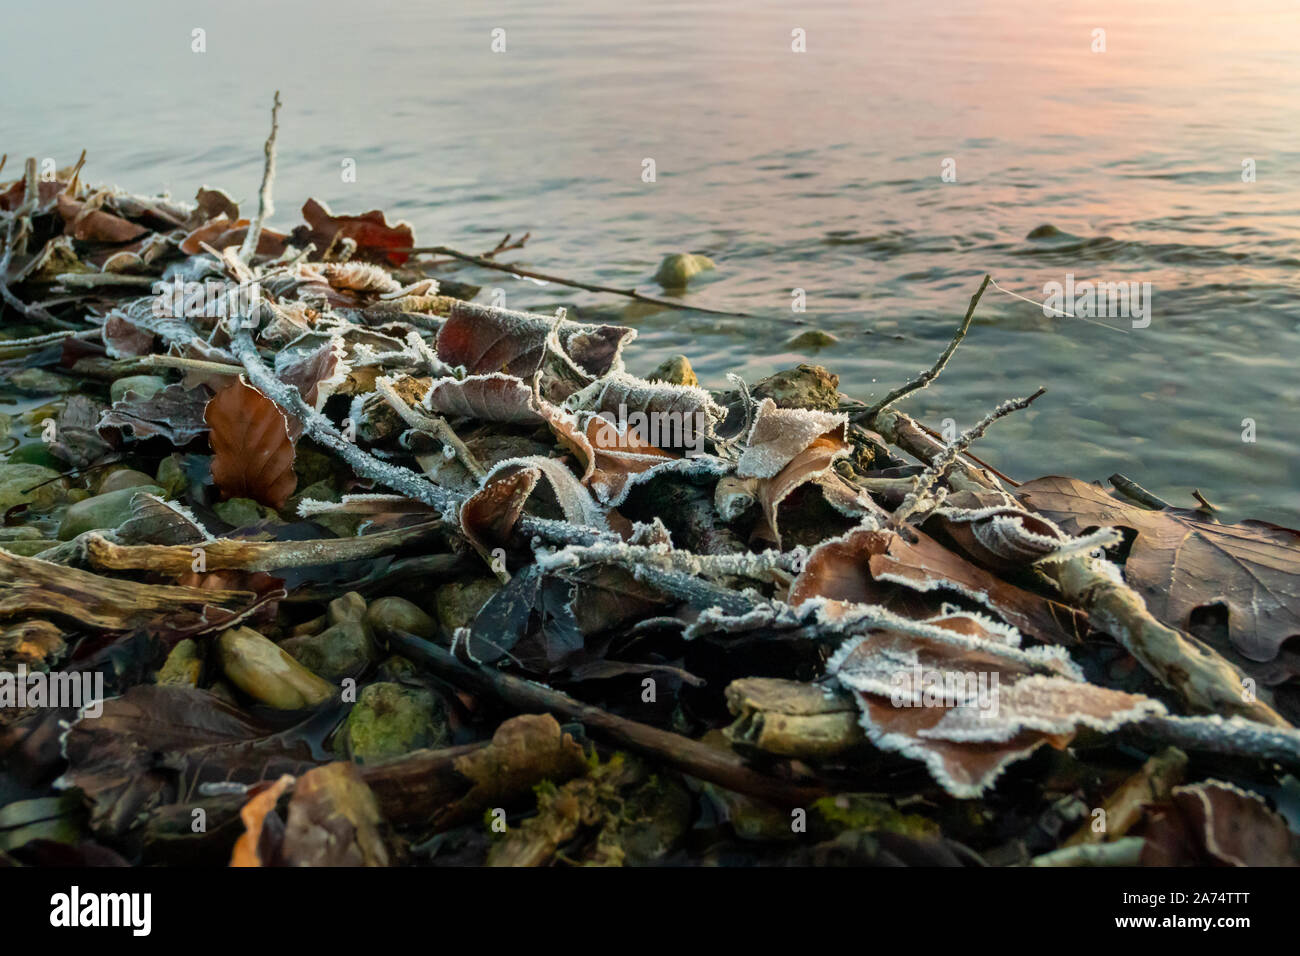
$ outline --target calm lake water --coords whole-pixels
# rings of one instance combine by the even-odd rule
[[[30,154],[69,163],[86,147],[89,179],[189,198],[201,183],[224,187],[254,208],[272,90],[282,90],[276,223],[288,227],[309,195],[345,212],[380,207],[415,224],[418,240],[481,252],[507,231],[533,237],[510,261],[584,280],[657,292],[650,278],[664,253],[695,250],[715,258],[719,269],[689,292],[690,301],[753,313],[749,319],[627,309],[620,300],[483,273],[462,276],[505,289],[511,307],[573,307],[582,318],[624,321],[641,330],[628,364],[643,374],[672,352],[688,354],[707,385],[723,386],[728,370],[752,379],[803,360],[838,372],[843,391],[869,400],[921,370],[944,348],[982,274],[1039,301],[1047,281],[1150,281],[1154,293],[1150,327],[1120,332],[1043,311],[990,290],[971,333],[938,384],[903,406],[936,426],[946,417],[965,428],[1002,399],[1050,386],[1033,408],[994,426],[978,451],[1017,478],[1060,472],[1098,480],[1120,471],[1179,505],[1195,486],[1232,516],[1300,522],[1300,304],[1297,300],[1300,227],[1300,8],[1294,0],[1097,2],[851,2],[499,2],[491,5],[397,2],[59,3],[9,4],[0,45],[0,148],[14,161]],[[809,352],[785,344],[808,327],[832,333],[839,343]],[[793,288],[806,290],[807,312],[791,312]],[[206,30],[206,53],[191,52],[194,29]],[[791,52],[794,29],[806,31],[806,53]],[[356,160],[356,183],[342,182],[343,160]],[[491,51],[493,29],[505,30],[505,53]],[[655,160],[656,182],[642,182],[643,159]],[[1242,182],[1243,160],[1255,161],[1256,182]],[[955,161],[956,182],[940,179],[946,158]],[[1105,30],[1105,52],[1093,52],[1095,28]],[[1254,421],[1255,442],[1243,442],[1243,419]],[[1044,223],[1063,234],[1028,240]]]

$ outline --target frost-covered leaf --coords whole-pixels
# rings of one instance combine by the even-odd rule
[[[437,339],[437,356],[449,366],[464,366],[469,374],[505,373],[529,381],[542,365],[548,336],[554,331],[565,357],[574,367],[574,371],[596,378],[621,367],[621,349],[637,335],[633,329],[613,326],[584,324],[537,315],[458,301],[440,330]]]
[[[1273,662],[1288,639],[1300,636],[1300,532],[1265,522],[1249,521],[1236,524],[1217,524],[1187,510],[1149,511],[1120,501],[1095,486],[1074,479],[1051,476],[1029,482],[1016,489],[1020,500],[1057,523],[1069,534],[1082,534],[1098,526],[1130,528],[1138,534],[1123,568],[1126,581],[1142,596],[1149,610],[1165,624],[1186,630],[1195,610],[1221,605],[1227,609],[1229,641],[1248,661]]]
[[[468,540],[481,554],[488,555],[493,549],[506,544],[540,476],[540,470],[533,468],[518,468],[487,476],[481,489],[462,503],[459,515],[461,529]]]
[[[53,456],[75,468],[83,468],[102,459],[112,451],[112,447],[103,439],[97,429],[103,412],[102,406],[86,396],[78,394],[71,396],[58,417],[54,441],[49,444],[48,449]]]
[[[83,202],[61,192],[58,197],[57,204],[58,213],[65,223],[65,234],[77,240],[111,243],[126,243],[148,235],[149,229],[97,208],[103,203],[96,204],[93,199]]]
[[[1148,808],[1141,862],[1145,866],[1239,866],[1294,867],[1298,865],[1293,838],[1284,818],[1270,809],[1260,796],[1223,781],[1209,780],[1201,783],[1173,788],[1169,799]]]
[[[780,408],[770,397],[760,403],[736,471],[738,477],[772,478],[776,476],[819,439],[829,445],[842,445],[847,449],[847,416],[799,408]]]
[[[210,428],[210,440],[214,453],[211,465],[213,478],[224,498],[239,497],[249,498],[274,508],[281,508],[295,489],[298,480],[293,468],[295,448],[290,436],[288,420],[278,406],[241,377],[219,392],[207,405],[204,416]]]
[[[913,530],[916,539],[913,543],[894,531],[858,529],[820,544],[809,555],[805,567],[791,587],[789,602],[796,606],[817,597],[845,603],[885,604],[893,586],[901,586],[924,594],[949,592],[978,602],[1021,631],[1052,644],[1076,644],[1086,626],[1086,618],[1078,612],[1009,583],[947,549],[923,533]]]
[[[817,478],[824,473],[839,459],[848,455],[851,447],[840,430],[828,431],[814,438],[791,458],[773,477],[764,477],[759,480],[758,499],[763,509],[765,523],[760,534],[780,546],[781,540],[778,522],[780,504],[800,486]],[[779,456],[761,458],[764,468]]]
[[[179,384],[171,384],[146,399],[135,398],[132,393],[115,403],[104,413],[97,426],[101,435],[116,440],[129,436],[139,440],[160,436],[179,448],[209,429],[204,414],[213,392],[204,385],[187,388]]]
[[[119,312],[113,312],[108,315],[102,328],[101,336],[109,357],[117,359],[149,355],[153,350],[154,332],[138,327]]]
[[[704,440],[712,435],[715,425],[725,417],[726,411],[714,401],[707,391],[699,387],[647,381],[615,370],[565,400],[565,407],[576,412],[593,412],[621,423],[644,443],[668,451],[685,452],[689,450],[702,451]]]
[[[1113,544],[1118,538],[1118,534],[1107,529],[1079,537],[1070,536],[1044,517],[1028,511],[1010,496],[1001,492],[979,492],[964,491],[949,494],[941,507],[931,516],[957,544],[980,563],[996,570],[1010,571],[1046,559],[1057,560]]]
[[[934,779],[955,797],[976,797],[985,791],[1009,764],[1026,756],[1046,742],[1063,749],[1081,726],[1105,732],[1165,710],[1159,702],[1085,683],[1076,668],[1055,647],[1023,650],[1006,643],[1004,636],[979,616],[957,613],[894,628],[876,628],[845,643],[826,665],[840,685],[854,693],[862,713],[861,724],[875,746],[923,761]]]
[[[520,378],[500,373],[473,375],[463,379],[445,378],[434,382],[424,401],[425,407],[443,415],[514,424],[541,424],[544,419],[534,406],[532,391]]]
[[[287,384],[295,386],[305,402],[315,410],[320,412],[331,395],[341,387],[350,371],[345,359],[346,349],[342,339],[336,337],[308,354],[277,368],[277,376]],[[291,424],[291,433],[294,438],[301,432],[302,424],[294,419]]]
[[[242,245],[251,224],[249,219],[230,219],[222,217],[197,226],[184,237],[180,244],[180,250],[187,255],[197,255],[203,252],[203,245],[219,250]],[[257,254],[264,256],[277,256],[285,251],[288,237],[284,234],[264,227],[259,236]]]

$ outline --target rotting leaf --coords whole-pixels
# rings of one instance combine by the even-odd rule
[[[179,384],[170,384],[150,397],[142,399],[129,392],[126,397],[113,404],[98,421],[97,430],[103,437],[119,442],[129,436],[139,441],[159,436],[180,448],[210,429],[204,414],[214,393],[204,385],[187,388]]]
[[[295,448],[290,436],[288,420],[280,408],[240,376],[208,402],[203,416],[211,430],[210,439],[214,452],[211,468],[214,480],[225,498],[246,497],[277,509],[282,508],[298,484],[293,467]]]

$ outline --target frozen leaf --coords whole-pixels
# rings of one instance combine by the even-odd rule
[[[180,244],[180,251],[188,255],[197,255],[204,252],[203,246],[207,245],[219,251],[231,247],[237,247],[241,245],[251,224],[249,219],[236,219],[218,218],[198,226],[186,235]],[[277,256],[284,252],[287,245],[287,235],[264,227],[259,236],[257,255]]]
[[[524,664],[531,669],[545,673],[558,668],[565,660],[583,649],[584,637],[574,610],[574,585],[556,576],[545,574],[535,563],[513,576],[508,583],[489,598],[472,621],[465,643],[470,659],[483,663],[495,662],[515,651],[521,642],[527,640],[537,649]]]
[[[112,451],[111,446],[101,438],[97,429],[103,409],[86,395],[72,395],[58,417],[55,440],[49,446],[50,454],[76,468],[83,468],[102,459]]]
[[[565,407],[573,411],[595,412],[610,420],[619,422],[643,442],[667,451],[684,452],[690,450],[700,451],[704,440],[712,435],[714,426],[726,416],[725,410],[715,403],[707,391],[699,387],[647,381],[615,370],[565,400]]]
[[[1133,529],[1137,534],[1124,567],[1125,581],[1141,595],[1150,611],[1164,623],[1186,631],[1195,611],[1220,605],[1227,609],[1229,641],[1248,661],[1273,662],[1288,639],[1300,635],[1300,532],[1257,520],[1225,525],[1208,521],[1188,510],[1149,511],[1117,500],[1098,487],[1071,478],[1045,477],[1019,486],[1017,495],[1025,504],[1059,524],[1069,534],[1083,534],[1099,525]]]
[[[463,365],[470,374],[505,373],[529,381],[542,365],[548,336],[554,331],[563,351],[563,358],[573,366],[574,371],[590,377],[600,376],[621,366],[621,349],[637,335],[634,330],[617,326],[589,325],[563,320],[558,322],[552,317],[513,311],[458,301],[440,330],[437,339],[437,356],[449,366]]]
[[[522,468],[501,474],[489,475],[480,490],[466,500],[460,507],[460,526],[466,537],[481,554],[487,555],[495,548],[506,544],[540,475],[538,469]]]
[[[98,423],[99,434],[117,441],[129,436],[141,440],[161,436],[175,446],[181,447],[209,429],[204,413],[214,393],[204,385],[188,388],[173,383],[146,399],[127,397],[117,402],[103,414]]]
[[[302,208],[302,216],[307,225],[298,227],[292,234],[294,244],[300,248],[310,243],[314,244],[318,258],[332,247],[336,250],[344,239],[351,239],[357,244],[354,256],[375,261],[383,261],[396,267],[404,264],[409,257],[409,250],[415,246],[413,229],[408,223],[400,222],[390,226],[383,212],[374,210],[358,215],[333,215],[325,203],[309,198]]]
[[[810,554],[803,570],[791,587],[789,602],[796,606],[817,596],[842,603],[884,604],[893,585],[902,586],[924,594],[947,591],[978,602],[1021,631],[1052,644],[1076,644],[1086,626],[1086,618],[1078,612],[1009,583],[941,546],[933,539],[913,529],[916,539],[913,543],[893,531],[859,529],[820,544]]]
[[[102,331],[102,339],[110,358],[127,358],[151,354],[155,337],[153,332],[138,327],[126,319],[121,313],[113,312],[106,318]]]
[[[923,761],[936,781],[954,796],[970,798],[982,794],[1006,767],[1047,743],[1063,749],[1081,726],[1104,732],[1165,711],[1159,702],[1085,683],[1076,668],[1054,648],[1020,649],[1011,645],[992,623],[976,615],[952,612],[921,622],[872,629],[864,636],[847,641],[827,664],[827,671],[857,698],[866,735],[878,747]]]
[[[531,389],[519,378],[501,373],[474,375],[462,379],[446,378],[435,381],[424,399],[425,408],[447,416],[468,418],[484,421],[518,424],[542,424],[543,418],[534,405]]]
[[[821,476],[839,459],[848,455],[851,445],[833,429],[817,437],[796,454],[772,477],[761,478],[758,487],[758,499],[763,509],[765,524],[760,534],[779,545],[781,541],[778,522],[780,504],[800,486]]]
[[[933,512],[933,518],[955,542],[977,561],[995,570],[1008,571],[1043,560],[1057,560],[1111,545],[1118,540],[1118,534],[1107,529],[1079,537],[1070,536],[1044,517],[1026,510],[1007,494],[1000,492],[963,492],[949,493],[942,507]]]
[[[823,441],[827,446],[840,445],[847,449],[847,416],[798,408],[780,408],[770,399],[764,399],[758,407],[757,414],[746,440],[746,446],[737,466],[738,477],[773,478],[817,441]]]
[[[1232,866],[1293,867],[1298,865],[1292,836],[1284,818],[1270,809],[1260,796],[1222,781],[1209,780],[1202,783],[1174,788],[1168,800],[1149,807],[1141,863],[1145,866]]]
[[[211,399],[206,408],[205,419],[210,427],[210,440],[214,453],[211,467],[213,478],[225,498],[238,497],[250,498],[277,509],[283,506],[296,487],[297,477],[293,469],[295,449],[289,434],[289,422],[278,406],[240,377]]]

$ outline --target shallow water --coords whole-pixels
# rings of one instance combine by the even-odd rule
[[[904,406],[932,424],[970,425],[1001,399],[1050,386],[1033,408],[994,426],[979,451],[1016,478],[1063,472],[1097,480],[1119,471],[1181,506],[1195,486],[1230,515],[1299,522],[1300,306],[1296,303],[1300,188],[1295,79],[1300,61],[1300,9],[1293,0],[1104,2],[1081,5],[1041,2],[723,2],[643,4],[506,0],[495,5],[216,2],[50,3],[13,5],[0,38],[0,150],[70,163],[86,147],[89,179],[188,198],[200,183],[222,186],[255,205],[271,90],[283,91],[276,224],[290,226],[308,195],[348,212],[380,207],[415,224],[419,241],[483,251],[507,231],[533,237],[510,261],[593,282],[658,292],[649,279],[665,252],[706,252],[720,267],[688,299],[755,314],[747,319],[625,309],[619,300],[487,274],[473,279],[504,289],[511,307],[574,306],[582,317],[624,320],[641,330],[628,363],[645,373],[671,352],[688,353],[706,385],[723,386],[728,370],[752,379],[798,361],[817,361],[840,375],[842,390],[868,400],[916,374],[944,348],[982,274],[1036,300],[1050,280],[1151,282],[1152,323],[1126,333],[1060,317],[990,290],[970,335],[937,385]],[[839,344],[807,353],[783,344],[810,326],[834,334]],[[791,53],[791,29],[806,30],[807,53]],[[1025,238],[1044,223],[1064,233],[1050,240]],[[506,29],[506,53],[490,51],[494,27]],[[793,288],[806,290],[807,312],[791,312]],[[206,30],[207,52],[191,52],[193,29]],[[957,182],[940,181],[943,159],[955,159]],[[657,182],[641,181],[643,158],[655,159]],[[1242,182],[1242,160],[1256,161],[1257,182]],[[1106,30],[1106,53],[1091,52],[1096,27]],[[356,160],[356,183],[342,182],[343,160]],[[1257,441],[1243,442],[1243,419],[1253,419]]]

